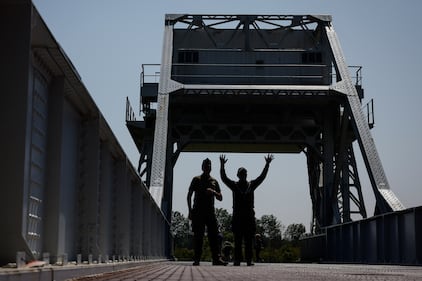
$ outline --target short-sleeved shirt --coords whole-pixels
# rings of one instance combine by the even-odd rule
[[[233,216],[237,218],[238,217],[254,219],[255,212],[254,211],[254,189],[257,187],[253,183],[247,182],[232,182],[227,186],[232,190],[233,194]]]
[[[214,194],[207,192],[207,188],[210,188],[214,190],[219,193],[221,192],[220,187],[216,179],[210,176],[201,175],[193,178],[189,188],[189,190],[195,192],[193,204],[193,210],[196,212],[210,212],[214,213],[214,204],[215,198]]]
[[[254,206],[254,189],[258,186],[251,182],[233,182],[235,181],[228,182],[226,179],[225,184],[232,190],[233,196],[233,210],[232,229],[234,233],[239,232],[246,233],[251,235],[255,233],[256,228]]]

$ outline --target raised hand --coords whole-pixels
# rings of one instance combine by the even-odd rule
[[[275,157],[271,154],[268,154],[268,155],[264,157],[267,164],[269,164],[274,158]]]
[[[220,161],[221,165],[224,165],[228,160],[224,154],[221,154],[220,157]]]

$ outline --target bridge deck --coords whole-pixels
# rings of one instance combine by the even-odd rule
[[[135,280],[139,281],[148,280],[172,280],[188,281],[192,280],[199,281],[213,280],[224,281],[274,280],[293,281],[299,280],[304,281],[310,280],[315,281],[321,280],[330,281],[355,280],[384,280],[399,281],[422,280],[422,267],[408,266],[340,264],[256,264],[252,268],[242,264],[239,268],[231,265],[225,266],[213,266],[209,263],[204,262],[199,266],[193,266],[187,262],[156,262],[142,264],[138,266],[116,271],[76,278],[74,279],[67,274],[66,280],[82,281],[89,280]],[[27,279],[19,279],[19,274],[15,274],[14,278],[6,280],[29,280]],[[50,271],[46,268],[37,270],[40,276],[42,271]],[[36,280],[50,280],[44,274],[44,277]],[[62,278],[53,278],[57,281]]]
[[[366,265],[299,264],[257,264],[252,267],[241,266],[239,267],[230,266],[225,267],[221,266],[213,266],[209,263],[202,263],[201,266],[193,266],[189,263],[177,262],[154,264],[139,267],[117,272],[109,273],[95,276],[95,280],[175,280],[188,281],[192,280],[199,281],[203,280],[236,281],[263,280],[269,281],[276,280],[290,281],[297,280],[305,281],[310,280],[314,281],[321,280],[331,281],[348,280],[392,280],[397,281],[422,280],[422,267]],[[84,277],[76,280],[94,280],[93,277]]]

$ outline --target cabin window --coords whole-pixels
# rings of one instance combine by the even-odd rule
[[[302,53],[302,63],[305,64],[318,64],[322,63],[322,56],[321,52],[304,52],[306,53]]]
[[[199,58],[199,54],[198,51],[184,50],[178,52],[178,62],[181,63],[198,63]]]

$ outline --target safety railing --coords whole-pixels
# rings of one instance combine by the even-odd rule
[[[349,66],[349,71],[351,72],[351,76],[354,81],[355,81],[355,85],[360,86],[362,86],[362,66],[357,66],[351,65],[353,66]]]
[[[362,85],[362,66],[350,65],[352,66],[348,66],[350,76],[355,83],[355,86],[357,86],[361,87]],[[337,76],[336,71],[334,65],[332,68],[331,74],[332,72],[332,81],[337,81]]]
[[[309,73],[319,73],[314,75],[310,74],[303,74],[303,70],[299,75],[243,75],[238,71],[234,71],[234,74],[223,74],[219,75],[213,74],[189,74],[177,73],[172,75],[173,78],[182,77],[210,78],[214,77],[227,78],[251,78],[266,79],[270,78],[287,79],[320,79],[326,79],[328,74],[331,78],[328,82],[335,81],[337,76],[334,67],[332,69],[329,73],[325,73],[321,70],[327,68],[327,66],[323,64],[246,64],[202,64],[174,63],[172,67],[201,67],[212,68],[219,67],[240,69],[241,68],[247,69],[250,68],[260,68],[262,69],[267,68],[272,69],[276,68],[287,69],[309,69]],[[142,64],[141,69],[141,75],[140,79],[141,83],[141,87],[146,83],[158,83],[160,79],[160,64]],[[362,66],[352,65],[349,68],[351,77],[354,81],[356,86],[362,86]]]
[[[270,64],[265,64],[262,60],[255,63],[172,63],[172,78],[177,81],[187,84],[263,84],[285,85],[292,84],[304,84],[327,85],[331,83],[331,78],[330,67],[324,64],[298,64],[294,63]]]
[[[145,83],[158,83],[160,78],[160,64],[142,64],[141,67],[141,79],[140,77],[141,83],[141,88],[144,84]]]

